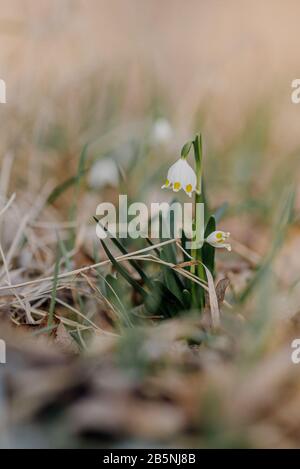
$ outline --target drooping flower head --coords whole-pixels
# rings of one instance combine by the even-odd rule
[[[214,231],[207,237],[205,241],[209,244],[216,248],[225,248],[229,251],[231,251],[231,245],[227,242],[226,241],[230,234],[229,232],[219,231]]]
[[[181,157],[179,160],[170,167],[167,174],[167,178],[162,188],[171,188],[174,192],[178,192],[182,188],[190,198],[191,197],[196,188],[197,180],[196,174],[192,167],[188,163],[185,158]]]
[[[167,119],[161,117],[156,120],[153,125],[152,130],[150,135],[151,141],[154,144],[166,144],[170,142],[172,138],[173,134],[173,129],[170,123]]]
[[[120,179],[118,167],[116,162],[112,159],[107,157],[99,160],[94,163],[89,173],[88,177],[88,181],[91,188],[96,189],[101,189],[106,186],[110,186],[117,187],[119,183],[119,179]]]

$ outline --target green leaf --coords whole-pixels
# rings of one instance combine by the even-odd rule
[[[52,204],[57,198],[65,192],[65,191],[76,183],[78,179],[78,175],[74,175],[64,181],[53,189],[53,190],[48,197],[47,202],[48,204]],[[89,168],[86,168],[83,172],[83,174],[87,172]]]
[[[120,264],[114,257],[109,250],[103,240],[100,240],[101,243],[108,257],[112,264],[115,268],[123,277],[138,293],[142,295],[143,298],[146,298],[148,294],[144,288],[134,279],[131,276],[127,270],[122,266]]]
[[[64,261],[66,266],[69,271],[72,270],[72,266],[70,257],[70,253],[68,252],[64,242],[62,238],[59,237],[58,241],[59,245],[59,247],[62,257],[64,257]]]
[[[166,266],[162,266],[162,270],[165,284],[170,291],[182,302],[182,291],[184,287],[184,284],[181,279],[177,273]],[[162,247],[160,250],[160,255],[161,259],[169,263],[178,264],[177,257],[176,248],[174,243],[171,243]],[[175,237],[174,228],[174,212],[170,210],[170,239],[173,239]],[[165,220],[160,212],[159,216],[160,228],[160,239],[162,242],[166,239],[162,237],[162,231]],[[177,202],[175,198],[171,203],[171,204]]]
[[[108,233],[109,237],[115,245],[120,251],[123,255],[129,254],[127,250],[120,240],[111,234],[107,228],[107,227],[103,226],[98,219],[94,216],[94,220],[98,223],[103,230]],[[146,282],[149,280],[147,275],[135,260],[128,259],[128,261],[133,268],[137,271],[143,281]]]
[[[187,310],[190,309],[192,302],[192,296],[190,291],[186,289],[184,289],[182,293],[184,305]]]
[[[186,252],[183,252],[183,260],[184,262],[188,262],[191,260],[189,256],[193,255],[192,254],[190,249],[186,247],[187,242],[190,242],[190,239],[187,238],[184,232],[182,230],[181,243],[182,246]],[[184,276],[183,282],[184,280],[184,285],[186,290],[191,291],[193,282],[189,279],[185,277]],[[189,270],[189,266],[185,269]]]
[[[74,221],[76,217],[77,208],[78,204],[78,200],[81,182],[84,172],[86,156],[87,156],[88,144],[85,144],[80,155],[77,172],[75,183],[73,203],[72,203],[69,214],[69,220]],[[75,228],[70,231],[70,238],[68,244],[68,248],[71,250],[74,246],[76,234]]]
[[[131,321],[127,313],[127,311],[121,299],[124,297],[124,293],[120,287],[120,283],[117,278],[110,274],[106,275],[104,285],[105,285],[104,290],[105,296],[114,307],[123,321],[127,326],[132,326]]]
[[[172,239],[174,234],[174,214],[172,210],[170,213],[170,235],[172,235],[168,238],[163,238],[162,233],[163,235],[163,228],[166,222],[160,211],[159,216],[159,227],[160,231],[159,235],[160,237],[160,241],[163,242],[167,240],[168,239]],[[177,263],[176,256],[176,251],[174,246],[173,243],[165,245],[161,248],[161,252],[163,252],[165,256],[165,260],[168,262],[171,262],[175,264]]]
[[[202,248],[202,261],[206,267],[210,270],[210,271],[214,276],[215,260],[215,248],[209,244],[205,242]],[[212,232],[216,230],[216,221],[214,216],[211,216],[208,221],[205,231],[205,238],[211,234]]]
[[[48,327],[51,327],[53,322],[55,308],[56,302],[56,296],[58,279],[60,263],[60,250],[58,245],[57,250],[56,261],[55,265],[54,274],[53,285],[51,294],[51,298],[48,316],[48,320],[47,323]]]
[[[185,143],[183,147],[182,146],[181,155],[182,157],[186,158],[189,153],[190,150],[193,143],[192,141],[187,141],[189,142]]]
[[[164,282],[167,288],[180,300],[182,300],[182,291],[185,285],[184,284],[178,274],[168,266],[161,266],[163,274]],[[168,262],[167,257],[164,252],[163,249],[159,257],[163,260]]]
[[[151,240],[151,239],[147,237],[146,240],[150,246],[154,246],[154,244]],[[160,256],[160,252],[158,248],[154,248],[153,251],[159,256]]]
[[[152,287],[151,292],[145,302],[145,307],[151,314],[156,313],[162,314],[164,316],[168,317],[172,317],[176,315],[180,311],[185,309],[184,304],[164,285],[165,284],[156,278],[152,283]]]

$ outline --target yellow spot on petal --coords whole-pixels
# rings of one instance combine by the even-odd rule
[[[216,233],[216,237],[218,240],[222,240],[223,239],[223,235],[220,231],[219,233]]]
[[[192,192],[192,185],[190,184],[189,183],[186,187],[186,192],[188,193]]]
[[[174,185],[175,186],[173,186],[175,191],[180,190],[181,186],[181,183],[179,182],[175,182]]]

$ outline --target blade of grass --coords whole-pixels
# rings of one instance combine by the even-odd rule
[[[74,192],[73,202],[70,209],[69,216],[69,221],[74,221],[76,217],[77,208],[80,189],[81,183],[82,178],[85,172],[84,170],[88,147],[88,143],[84,145],[84,146],[80,155],[77,172],[76,177],[74,184],[75,185]],[[76,235],[75,228],[70,230],[70,238],[68,244],[68,249],[70,250],[74,248],[75,241]]]
[[[54,313],[56,302],[56,297],[57,289],[58,279],[60,264],[60,252],[59,245],[57,245],[57,251],[55,267],[54,272],[53,285],[51,294],[51,298],[48,316],[48,323],[47,321],[48,326],[52,326],[53,323]]]
[[[275,236],[269,252],[258,268],[256,272],[240,296],[238,300],[241,304],[245,301],[252,292],[254,288],[257,284],[265,275],[268,272],[273,261],[284,240],[286,233],[288,227],[291,222],[293,214],[295,197],[295,189],[293,186],[289,191],[287,197],[283,199],[282,206],[275,224],[274,228]]]
[[[98,219],[94,216],[94,220],[98,223],[103,230],[108,233],[109,237],[116,246],[120,251],[122,254],[127,255],[129,254],[127,250],[120,240],[111,234],[107,228],[107,227],[103,226]],[[147,282],[149,281],[148,277],[143,270],[136,261],[132,260],[129,260],[129,262],[132,266],[138,273],[140,275],[141,279]]]
[[[100,240],[104,250],[112,264],[115,268],[132,287],[140,294],[145,298],[149,294],[144,289],[137,281],[132,278],[127,270],[122,266],[119,263],[113,256],[103,240]]]
[[[65,191],[71,187],[76,183],[78,179],[78,175],[75,175],[70,177],[64,181],[60,184],[56,186],[50,194],[47,199],[47,203],[49,204],[53,204]],[[85,168],[87,169],[84,169],[83,174],[87,172],[89,168]]]

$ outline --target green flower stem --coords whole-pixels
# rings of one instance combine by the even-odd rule
[[[195,195],[195,210],[198,203],[204,203],[204,199],[202,193],[202,139],[201,135],[196,135],[195,139],[193,143],[195,162],[195,170],[197,178],[196,190]],[[197,272],[196,273],[199,278],[200,279],[205,281],[206,279],[204,268],[202,264],[197,265],[193,266],[193,273]],[[194,293],[199,298],[195,298],[197,303],[201,308],[204,306],[205,298],[203,289],[200,287],[202,289]],[[202,247],[194,250],[192,254],[194,258],[202,263]],[[196,222],[195,229],[198,234],[201,228],[201,227],[197,225],[197,217]],[[199,221],[203,223],[203,220]]]

